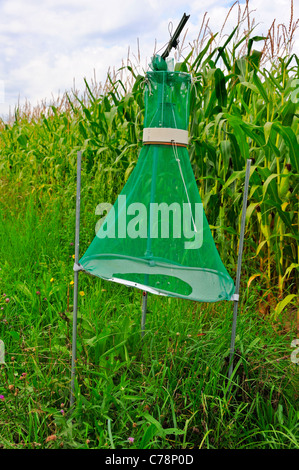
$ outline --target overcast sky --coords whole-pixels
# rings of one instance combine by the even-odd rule
[[[84,76],[89,81],[95,76],[98,81],[104,82],[109,67],[118,69],[122,64],[122,59],[126,60],[130,46],[132,62],[138,53],[137,38],[139,41],[142,65],[149,61],[154,49],[156,40],[158,50],[169,40],[168,24],[172,21],[175,29],[184,13],[191,15],[186,27],[187,31],[186,44],[196,39],[205,13],[209,18],[209,26],[214,33],[220,31],[229,8],[234,2],[227,0],[44,0],[0,0],[0,115],[4,116],[15,107],[18,102],[22,103],[27,99],[33,106],[43,101],[50,103],[53,97],[72,89],[74,85],[80,90],[84,90],[83,81]],[[266,34],[272,22],[276,17],[278,23],[289,24],[291,0],[250,0],[249,4],[258,25],[255,34]],[[229,18],[225,31],[229,33],[236,24],[238,10],[235,6]],[[294,21],[298,18],[299,2],[294,0]],[[299,53],[298,32],[294,52]],[[242,10],[246,1],[240,0]]]

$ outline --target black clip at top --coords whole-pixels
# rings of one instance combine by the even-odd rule
[[[185,12],[176,30],[171,38],[171,39],[166,49],[161,56],[164,60],[167,58],[170,52],[173,47],[176,48],[178,44],[178,39],[181,32],[184,27],[190,16],[191,15],[186,15]]]

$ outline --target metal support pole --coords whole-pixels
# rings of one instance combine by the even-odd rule
[[[143,293],[142,304],[142,311],[141,328],[141,334],[142,338],[143,338],[145,331],[146,312],[147,310],[147,292],[144,291]]]
[[[75,378],[76,354],[77,332],[77,321],[78,299],[78,277],[79,273],[76,269],[74,272],[74,286],[73,309],[73,323],[72,346],[72,352],[71,375],[71,388],[70,403],[70,407],[72,407],[74,402]],[[82,152],[78,150],[77,155],[77,179],[76,202],[76,217],[75,240],[75,264],[78,265],[79,259],[79,243],[80,221],[80,209],[81,187],[81,160]]]
[[[229,365],[229,370],[228,377],[230,378],[232,374],[233,370],[233,361],[235,346],[236,329],[238,308],[241,271],[243,249],[245,228],[246,212],[247,207],[248,193],[250,173],[251,160],[249,158],[247,161],[245,177],[245,183],[243,199],[243,204],[241,218],[240,239],[239,243],[238,258],[236,278],[235,291],[234,307],[233,316],[233,320],[231,338],[230,352]]]
[[[150,208],[148,228],[147,241],[147,246],[145,254],[147,260],[153,257],[152,249],[152,245],[150,232],[150,228],[152,225],[152,213],[151,204],[154,203],[155,198],[156,182],[157,175],[158,155],[158,151],[157,146],[154,146],[154,151],[152,173],[151,189],[150,204]],[[142,307],[141,330],[141,336],[143,339],[145,332],[146,313],[147,307],[147,299],[148,293],[144,290],[142,301]],[[145,285],[148,285],[149,276],[148,274],[145,274]]]

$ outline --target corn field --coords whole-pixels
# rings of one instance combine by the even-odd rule
[[[292,38],[299,24],[291,18],[290,25],[278,28],[273,23],[267,37],[255,36],[248,11],[230,35],[217,46],[217,35],[210,32],[204,19],[198,39],[188,46],[181,46],[185,58],[176,64],[176,70],[192,73],[192,84],[190,110],[190,157],[201,198],[221,256],[233,276],[235,271],[246,159],[252,159],[249,201],[247,206],[245,256],[247,289],[256,284],[260,290],[262,309],[278,314],[287,304],[295,306],[298,266],[298,187],[299,147],[298,139],[299,121],[299,58],[291,49]],[[86,81],[86,89],[82,97],[74,89],[52,105],[33,109],[28,106],[16,109],[9,122],[0,122],[0,196],[3,213],[10,210],[10,196],[16,196],[14,210],[21,212],[29,194],[42,210],[62,195],[62,223],[71,224],[67,216],[74,208],[74,196],[77,150],[83,150],[83,242],[90,239],[90,229],[94,221],[89,218],[98,203],[104,201],[113,202],[135,166],[142,143],[143,115],[144,110],[143,95],[144,76],[137,74],[135,66],[128,59],[128,64],[116,72],[108,74],[107,81],[103,87]],[[245,33],[240,27],[248,19]]]

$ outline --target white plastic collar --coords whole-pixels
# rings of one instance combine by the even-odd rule
[[[188,132],[187,130],[172,128],[143,128],[143,142],[146,143],[154,142],[169,143],[173,142],[179,144],[188,145]]]

